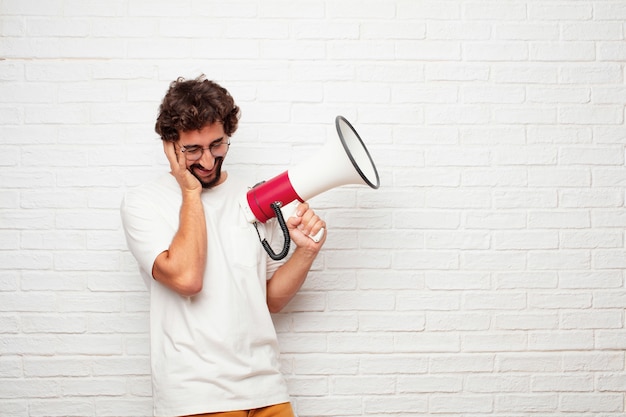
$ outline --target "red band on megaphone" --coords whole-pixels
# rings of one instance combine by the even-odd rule
[[[248,205],[258,221],[264,223],[271,218],[276,216],[270,205],[278,201],[283,207],[297,199],[302,202],[303,201],[294,189],[288,176],[288,170],[281,174],[271,179],[256,186],[247,192],[247,197]]]

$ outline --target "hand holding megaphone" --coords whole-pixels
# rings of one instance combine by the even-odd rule
[[[360,184],[367,185],[374,189],[378,188],[380,184],[378,173],[374,163],[365,145],[352,125],[343,116],[336,116],[335,123],[339,141],[328,141],[323,148],[303,163],[290,169],[267,181],[258,184],[247,192],[245,200],[240,205],[248,222],[253,223],[263,223],[276,216],[283,230],[285,245],[281,254],[272,253],[268,243],[263,240],[263,245],[272,259],[283,259],[288,252],[290,237],[280,209],[296,200],[303,202],[323,192],[338,186],[352,184]],[[319,235],[311,238],[320,241],[324,232],[320,231]]]
[[[308,212],[303,210],[308,207],[308,203],[304,202],[305,206],[295,201],[280,209],[286,219],[288,223],[292,216],[293,217],[302,219],[302,223],[298,224],[298,228],[305,233],[304,230],[307,226],[315,227],[315,225],[311,225],[312,222],[321,221],[323,225],[325,223],[311,211],[311,214],[315,216],[314,218],[308,218],[307,213]],[[319,243],[322,239],[326,230],[323,226],[320,229],[314,232],[314,228],[306,236],[314,242]],[[305,222],[309,224],[305,227]]]

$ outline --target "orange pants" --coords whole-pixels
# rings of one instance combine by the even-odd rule
[[[251,410],[234,411],[192,415],[187,417],[294,417],[294,414],[290,402],[270,406]]]

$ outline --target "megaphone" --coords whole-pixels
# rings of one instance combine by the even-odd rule
[[[347,119],[342,116],[336,116],[335,125],[339,141],[333,140],[328,141],[323,148],[301,164],[293,167],[269,180],[258,184],[249,190],[246,195],[245,201],[240,204],[247,221],[256,225],[259,222],[264,223],[273,217],[277,217],[285,236],[285,246],[280,254],[273,253],[267,242],[263,240],[263,245],[272,259],[281,259],[285,257],[289,248],[289,235],[281,215],[280,208],[296,200],[303,202],[319,194],[336,187],[349,184],[360,185],[366,185],[374,189],[379,188],[380,182],[378,172],[369,152],[359,135]],[[311,237],[319,241],[319,237]]]

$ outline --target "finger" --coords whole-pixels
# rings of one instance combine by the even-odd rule
[[[295,214],[287,219],[287,223],[288,229],[296,229],[302,222],[302,218],[296,214]]]
[[[315,233],[322,227],[322,223],[321,219],[317,216],[313,210],[307,210],[302,217],[302,222],[300,227],[302,231],[306,234]]]
[[[308,234],[313,235],[314,235],[318,234],[320,230],[325,229],[326,225],[325,222],[318,218],[314,223],[312,222],[310,226],[310,230]]]
[[[179,165],[177,158],[175,147],[173,142],[164,140],[163,145],[164,151],[170,165],[171,170],[174,171],[176,167],[180,166]]]
[[[303,202],[298,204],[295,215],[299,217],[303,216],[305,212],[309,210],[309,204],[305,202]]]
[[[322,220],[316,215],[314,215],[307,222],[302,224],[298,229],[305,235],[316,243],[322,241],[325,235],[326,223]]]
[[[176,150],[176,147],[174,147],[176,151],[176,156],[178,163],[179,168],[183,171],[187,169],[186,160],[186,159],[179,147],[179,150]]]
[[[308,210],[308,204],[304,203],[298,203],[293,210],[287,220],[287,225],[291,228],[295,228],[302,224],[302,217],[304,213]]]

